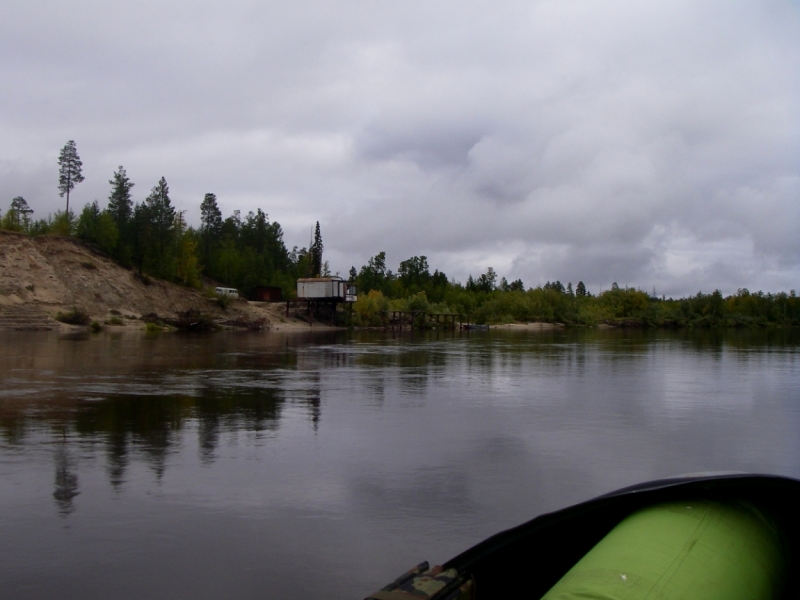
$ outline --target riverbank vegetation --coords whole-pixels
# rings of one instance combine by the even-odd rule
[[[471,322],[485,324],[545,321],[581,326],[591,326],[603,323],[623,327],[739,327],[800,326],[800,300],[794,291],[777,293],[751,292],[744,288],[727,297],[716,291],[678,299],[659,297],[634,288],[623,288],[614,283],[610,289],[592,295],[581,281],[573,288],[572,283],[549,282],[542,286],[526,289],[521,281],[507,282],[504,277],[497,283],[497,274],[491,268],[477,278],[469,277],[465,286],[449,279],[441,272],[430,273],[425,256],[415,257],[402,262],[396,274],[385,268],[385,253],[378,253],[357,273],[350,271],[359,285],[359,299],[354,308],[355,324],[379,326],[387,311],[425,311],[431,313],[458,313]]]
[[[107,206],[102,209],[97,201],[86,205],[77,216],[69,210],[36,220],[24,197],[15,197],[5,214],[0,214],[0,228],[29,234],[73,236],[87,242],[129,268],[136,270],[144,282],[155,276],[199,289],[203,277],[246,294],[257,286],[281,287],[284,298],[294,298],[296,278],[331,275],[329,265],[322,260],[323,246],[319,222],[309,248],[286,247],[281,226],[259,208],[244,215],[238,210],[224,218],[213,193],[207,193],[200,203],[201,222],[198,228],[187,225],[183,212],[173,208],[166,179],[162,177],[142,203],[135,203],[130,192],[134,186],[122,165],[113,174]],[[470,322],[482,324],[544,321],[579,326],[606,324],[627,327],[759,327],[800,325],[800,301],[794,291],[777,293],[751,292],[744,288],[727,297],[716,291],[679,299],[667,298],[615,284],[609,289],[591,293],[582,282],[562,284],[558,281],[528,289],[521,280],[509,282],[491,269],[461,284],[435,268],[432,273],[426,256],[414,256],[400,262],[395,273],[387,267],[386,252],[379,252],[358,270],[353,266],[345,277],[358,285],[359,300],[345,316],[353,326],[380,326],[386,323],[389,311],[418,311],[443,314],[458,314]]]

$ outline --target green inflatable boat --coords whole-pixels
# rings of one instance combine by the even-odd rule
[[[800,597],[800,481],[779,476],[735,474],[688,477],[651,482],[626,488],[538,518],[493,536],[434,569],[423,562],[366,600],[485,600],[489,599],[574,600],[786,600]]]

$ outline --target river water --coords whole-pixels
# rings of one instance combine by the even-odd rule
[[[438,564],[496,532],[544,513],[635,482],[686,473],[735,470],[800,476],[800,333],[791,331],[668,332],[571,330],[554,332],[403,333],[357,332],[182,335],[109,334],[69,337],[46,333],[0,334],[0,596],[11,598],[192,598],[362,598],[424,559]]]

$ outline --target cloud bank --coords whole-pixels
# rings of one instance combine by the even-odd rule
[[[141,201],[163,174],[168,180],[175,205],[196,223],[203,193],[216,192],[224,213],[262,209],[285,228],[287,245],[306,245],[313,222],[320,220],[328,261],[343,273],[384,249],[392,266],[413,255],[426,254],[431,265],[462,281],[490,266],[510,279],[522,278],[529,287],[549,280],[584,281],[594,292],[617,282],[670,295],[740,288],[782,290],[799,287],[800,259],[800,5],[789,1],[701,1],[564,0],[480,2],[280,2],[240,0],[193,5],[175,0],[149,0],[125,5],[90,0],[36,1],[0,7],[0,141],[0,208],[22,194],[40,217],[64,205],[56,192],[58,151],[68,139],[76,140],[86,179],[71,196],[75,204],[107,199],[112,172],[121,163],[135,183],[134,196]]]

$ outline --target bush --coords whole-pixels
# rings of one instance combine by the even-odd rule
[[[54,319],[63,323],[75,325],[88,325],[90,322],[90,318],[88,314],[80,309],[73,307],[72,311],[65,313],[59,312]]]
[[[359,325],[372,326],[380,326],[382,323],[382,314],[389,309],[389,302],[379,290],[372,290],[366,295],[359,295],[357,300],[354,304],[354,315],[355,319]]]
[[[103,328],[101,324],[96,321],[92,321],[90,326],[90,330],[94,333],[99,333]]]

